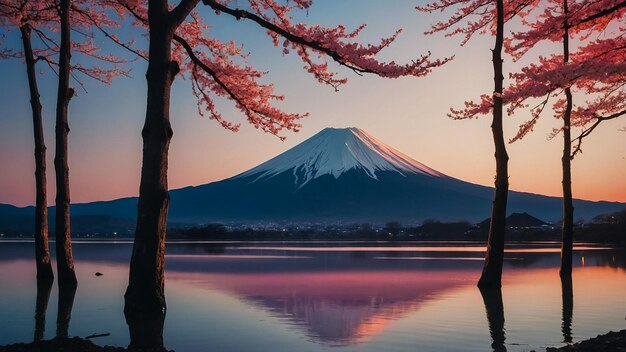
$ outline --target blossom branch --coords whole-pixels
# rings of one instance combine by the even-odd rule
[[[602,122],[615,119],[624,115],[626,115],[626,110],[625,110],[606,116],[595,116],[596,121],[588,128],[582,131],[578,137],[572,140],[577,143],[571,156],[572,159],[578,152],[583,153],[581,148],[583,139],[584,138],[591,134],[591,132],[599,126]]]

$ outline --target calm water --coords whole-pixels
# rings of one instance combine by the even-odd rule
[[[507,251],[502,293],[483,297],[475,285],[480,273],[484,248],[475,244],[459,245],[362,243],[274,243],[264,244],[168,243],[166,289],[168,309],[164,330],[165,347],[179,351],[475,351],[531,351],[588,338],[607,331],[626,329],[626,251],[618,249],[577,246],[572,292],[558,278],[559,245],[544,243],[512,247]],[[107,337],[94,338],[95,343],[128,346],[129,337],[122,310],[132,243],[74,243],[75,261],[79,283],[69,324],[69,335],[84,337],[93,334],[110,333]],[[35,331],[36,288],[32,243],[0,242],[0,344],[32,341]],[[46,339],[54,337],[57,327],[57,284],[52,287],[45,323],[39,329]],[[97,278],[96,271],[105,274]]]

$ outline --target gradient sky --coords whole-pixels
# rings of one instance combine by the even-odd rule
[[[288,138],[283,142],[248,125],[229,100],[218,104],[227,119],[242,123],[241,132],[235,133],[223,130],[216,122],[199,117],[189,81],[177,78],[172,91],[171,116],[174,133],[170,151],[169,185],[171,189],[217,181],[242,172],[288,149],[326,127],[358,127],[417,160],[445,174],[477,184],[492,185],[495,166],[489,116],[463,121],[454,121],[445,116],[450,107],[461,107],[463,103],[493,89],[491,58],[492,37],[475,37],[466,47],[459,47],[460,38],[445,38],[441,35],[426,37],[422,33],[442,16],[420,14],[413,8],[422,1],[317,0],[307,14],[303,13],[298,19],[330,26],[342,23],[353,28],[362,22],[369,25],[358,40],[362,42],[375,42],[400,27],[405,29],[396,42],[381,55],[381,59],[405,62],[430,50],[436,58],[454,54],[456,59],[423,78],[384,79],[369,75],[359,76],[344,68],[333,66],[350,80],[339,92],[319,83],[302,69],[302,64],[297,56],[284,56],[271,44],[271,40],[253,23],[216,15],[204,8],[200,10],[212,26],[211,34],[222,39],[236,39],[251,53],[249,61],[259,69],[269,71],[265,81],[275,83],[277,92],[286,95],[286,101],[279,105],[291,112],[310,112],[299,133],[284,133]],[[111,87],[95,82],[86,82],[87,93],[80,91],[70,104],[70,175],[72,202],[84,202],[138,195],[141,159],[141,129],[145,115],[146,85],[144,77],[146,62],[136,61],[130,65],[132,78],[117,78]],[[25,69],[21,61],[13,59],[0,62],[0,166],[0,202],[22,206],[34,204],[34,167],[32,125]],[[626,132],[619,131],[626,123],[620,119],[602,124],[584,143],[583,152],[573,161],[573,189],[576,198],[626,202]],[[560,122],[546,113],[530,136],[509,146],[511,189],[559,196],[561,184],[560,167],[561,137],[548,142],[547,135]],[[53,137],[56,77],[42,66],[44,73],[40,79],[47,143],[49,203],[54,203]],[[519,63],[512,63],[510,58],[505,58],[505,69],[512,71],[535,59],[537,55],[560,49],[556,45],[545,45],[530,53]],[[506,139],[513,137],[519,124],[530,117],[529,112],[520,110],[516,115],[505,119]],[[5,43],[20,46],[17,34],[12,32]],[[103,48],[110,49],[111,45],[103,41]]]

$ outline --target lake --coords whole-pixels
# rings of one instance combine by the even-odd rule
[[[558,243],[532,243],[507,246],[502,292],[484,295],[475,287],[481,271],[484,246],[476,243],[273,242],[253,243],[173,242],[167,244],[166,265],[166,294],[168,307],[163,336],[165,348],[182,351],[530,351],[582,340],[613,330],[626,329],[626,250],[580,244],[575,245],[573,283],[562,285],[558,275],[559,247]],[[79,283],[73,303],[73,308],[67,329],[69,335],[84,337],[94,334],[111,334],[93,339],[96,344],[128,346],[129,334],[123,312],[123,296],[127,282],[132,242],[76,241],[74,245],[75,264]],[[53,284],[44,320],[35,318],[37,297],[33,242],[0,240],[0,345],[18,342],[31,342],[36,333],[47,339],[54,337],[57,330],[58,288]],[[67,314],[61,314],[60,325],[67,325]]]

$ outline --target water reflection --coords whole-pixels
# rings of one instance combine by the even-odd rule
[[[34,341],[39,341],[43,339],[45,331],[46,319],[46,313],[50,297],[51,290],[53,285],[53,280],[37,280],[37,294],[36,298],[35,319]]]
[[[623,329],[626,301],[626,271],[612,268],[626,266],[625,253],[619,250],[574,251],[574,278],[577,282],[577,325],[572,325],[573,295],[571,282],[558,282],[559,254],[546,251],[511,252],[505,256],[504,292],[480,292],[474,287],[482,266],[480,255],[454,248],[448,252],[410,245],[416,252],[396,251],[374,247],[352,251],[325,250],[317,243],[312,250],[292,250],[274,245],[257,248],[225,245],[221,250],[207,250],[203,244],[169,244],[166,271],[169,314],[164,328],[164,316],[127,318],[124,326],[122,294],[128,280],[128,265],[132,244],[84,243],[76,246],[77,269],[82,290],[62,293],[59,301],[58,336],[67,335],[71,315],[71,335],[86,337],[96,333],[108,333],[93,341],[98,344],[163,350],[163,344],[177,351],[197,351],[209,346],[216,351],[311,351],[332,350],[338,352],[419,351],[537,351],[594,336],[612,329]],[[35,277],[30,243],[4,244],[0,241],[0,314],[0,345],[30,341],[33,336],[33,307],[36,289],[35,339],[54,337],[54,321],[50,318],[45,327],[46,300],[55,301],[57,291],[25,279]],[[92,276],[97,271],[105,273],[101,278]],[[503,303],[507,305],[506,330]],[[583,254],[586,266],[580,267]]]
[[[504,324],[505,324],[503,301],[502,296],[502,292],[500,288],[493,288],[489,289],[482,289],[480,290],[484,303],[486,311],[486,315],[488,320],[490,334],[492,339],[492,348],[494,352],[506,352],[505,341],[506,340]]]
[[[371,272],[340,271],[338,272],[322,272],[280,273],[257,275],[248,274],[230,275],[211,275],[206,285],[237,297],[269,312],[276,317],[287,320],[291,325],[305,330],[307,336],[316,341],[331,346],[346,346],[370,340],[384,331],[393,322],[418,310],[422,304],[451,289],[474,284],[475,272],[421,271],[389,271]],[[177,274],[173,279],[193,281],[195,285],[199,284],[198,276],[191,274]]]
[[[57,327],[56,334],[57,338],[68,338],[69,324],[71,319],[71,315],[75,297],[77,286],[76,284],[66,284],[62,285],[59,285],[58,310],[57,317]]]
[[[573,301],[573,285],[571,276],[561,277],[562,295],[562,326],[563,342],[568,343],[568,344],[573,342],[572,333]]]

